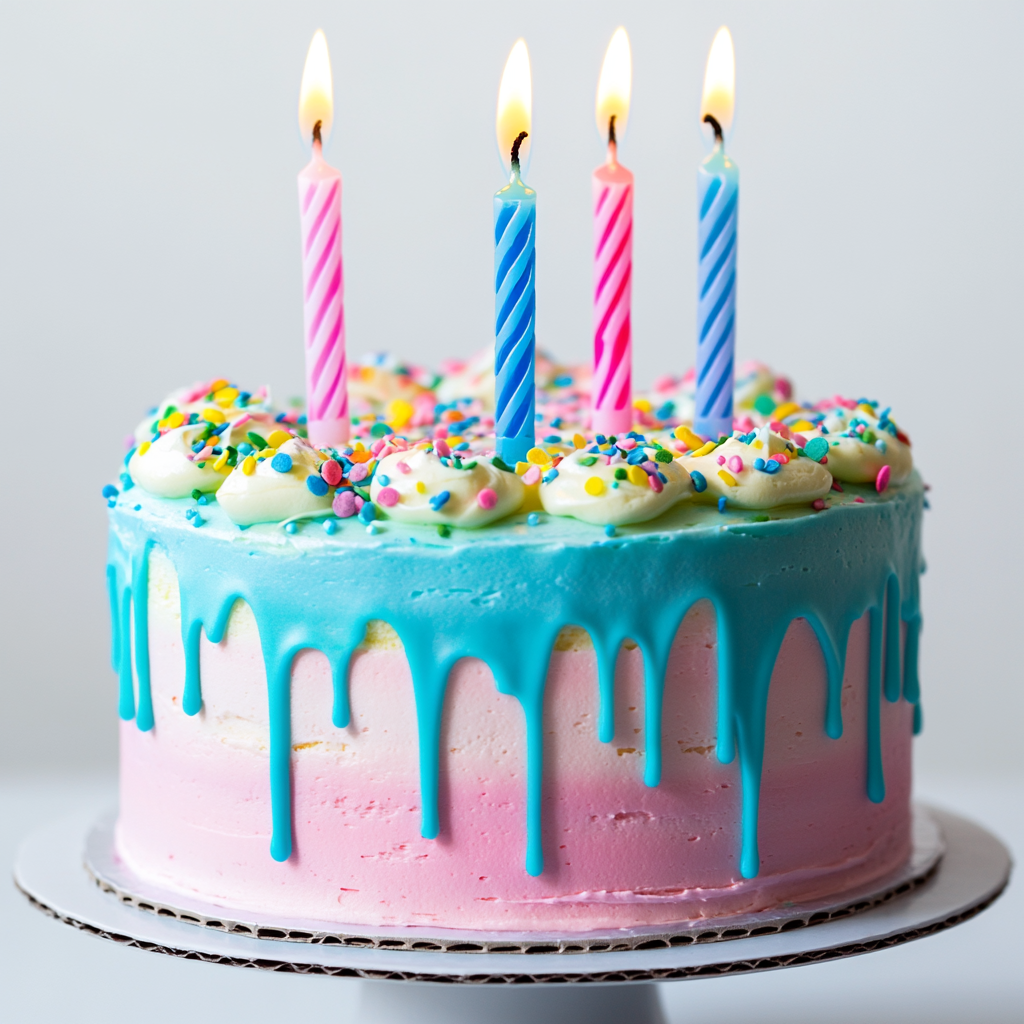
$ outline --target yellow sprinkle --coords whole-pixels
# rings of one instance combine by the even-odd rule
[[[575,433],[572,440],[574,448],[578,449],[582,449],[586,447],[586,440],[581,434]]]
[[[241,466],[242,470],[245,475],[253,475],[256,469],[257,461],[251,454],[244,459]]]
[[[714,450],[717,446],[716,441],[709,441],[691,453],[691,457],[700,457],[708,454]]]
[[[733,487],[737,486],[737,480],[726,469],[719,469],[718,475],[728,486]]]
[[[674,432],[674,437],[684,443],[689,450],[695,451],[701,448],[704,444],[703,440],[689,427],[685,425],[679,425]]]
[[[586,481],[584,487],[586,492],[593,496],[600,496],[605,492],[606,488],[604,481],[599,476],[591,476]]]
[[[274,446],[268,446],[257,453],[258,458],[268,458],[272,459],[277,453],[277,450]]]
[[[227,387],[230,382],[226,379],[217,379],[210,384],[209,388],[209,392],[214,394],[221,389]]]
[[[756,440],[752,442],[752,446],[756,449],[763,449],[763,442],[760,440]]]
[[[857,409],[870,415],[874,417],[877,415],[876,410],[871,406],[865,403],[861,403],[857,405]]]
[[[238,389],[231,387],[220,387],[214,391],[214,399],[215,403],[223,408],[225,408],[233,404],[239,393]]]
[[[146,441],[139,445],[137,452],[138,456],[144,456],[151,446],[151,441]]]
[[[353,447],[353,451],[364,451],[366,450],[365,446],[361,441],[357,441]]]
[[[515,471],[517,475],[523,475],[531,468],[531,463],[527,462],[517,462],[516,464]]]
[[[226,466],[229,454],[226,450],[219,455],[213,464],[213,468],[218,471],[222,470]]]
[[[649,400],[642,398],[638,398],[633,400],[633,407],[639,411],[645,413],[650,413],[652,410],[652,406]]]
[[[176,411],[161,421],[161,425],[170,429],[174,429],[181,426],[185,420],[184,414],[179,411]]]
[[[648,487],[648,475],[639,465],[631,465],[626,468],[627,478],[633,485]]]
[[[427,490],[427,487],[424,481],[421,480],[416,482],[416,488],[417,492],[421,494],[425,494]]]
[[[220,409],[213,407],[207,407],[202,411],[201,418],[207,422],[214,424],[219,424],[225,422],[226,416]]]
[[[453,448],[457,445],[463,442],[464,438],[460,435],[455,435],[447,438],[447,442],[450,448]]]
[[[388,424],[395,430],[400,430],[408,424],[414,414],[414,407],[409,403],[400,399],[394,399],[388,403],[385,409],[385,418]]]
[[[552,461],[551,456],[544,449],[537,447],[532,447],[527,454],[527,461],[532,464],[539,465],[546,465]]]
[[[805,419],[801,419],[791,426],[790,429],[800,432],[815,429],[814,425]]]
[[[287,441],[290,440],[292,435],[285,431],[280,429],[274,429],[267,438],[268,445],[273,448],[278,448]]]
[[[770,417],[775,421],[781,421],[793,414],[800,411],[800,407],[798,403],[792,402],[787,402],[776,407]]]

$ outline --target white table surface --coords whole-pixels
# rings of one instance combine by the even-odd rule
[[[766,974],[663,984],[663,999],[669,1021],[702,1020],[792,1024],[873,1022],[1018,1024],[1024,1017],[1024,888],[1012,882],[1009,891],[986,913],[950,931],[874,955]],[[7,1024],[89,1021],[205,1024],[230,1019],[279,1022],[300,1013],[325,1021],[350,1021],[359,997],[359,983],[344,979],[255,972],[175,959],[124,948],[77,933],[37,912],[8,882],[0,885],[0,1018]],[[83,806],[110,804],[114,785],[109,778],[55,778],[0,781],[0,864],[6,874],[22,837],[35,826]],[[1017,783],[930,779],[918,784],[917,797],[971,816],[997,833],[1012,849],[1018,863],[1024,862],[1024,779]]]

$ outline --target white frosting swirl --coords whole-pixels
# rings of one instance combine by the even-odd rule
[[[874,483],[883,466],[890,466],[890,485],[899,485],[906,481],[913,469],[913,460],[910,447],[883,427],[879,417],[871,407],[862,404],[852,411],[838,406],[827,414],[822,425],[826,430],[803,431],[806,438],[821,437],[828,442],[828,467],[834,477],[840,481],[854,483]],[[856,421],[866,424],[866,430],[860,435],[851,425]]]
[[[247,474],[243,467],[244,459],[240,458],[236,467],[217,493],[217,500],[232,521],[241,527],[266,522],[278,522],[295,516],[330,512],[333,494],[330,490],[322,496],[317,496],[307,487],[306,478],[317,473],[323,457],[302,438],[293,438],[281,444],[277,451],[290,457],[292,464],[288,471],[280,472],[272,467],[273,459],[269,458],[257,462],[254,472]]]
[[[631,466],[614,445],[597,455],[588,449],[579,449],[564,457],[556,468],[557,476],[540,486],[540,499],[545,510],[552,515],[569,516],[591,524],[619,526],[644,522],[655,518],[667,509],[692,493],[692,486],[688,476],[676,462],[653,462],[657,469],[665,478],[660,491],[650,485],[648,472],[639,465]],[[653,446],[642,446],[649,457],[646,461],[653,461],[656,450]]]
[[[713,504],[723,496],[732,507],[758,510],[813,501],[825,497],[831,489],[832,477],[827,468],[810,458],[797,456],[793,446],[772,432],[769,436],[769,451],[736,437],[729,439],[709,453],[698,457],[682,457],[680,461],[691,475],[699,471],[706,483],[706,489],[696,495],[696,500]],[[769,455],[784,454],[789,460],[770,473],[754,467],[755,459],[767,460]]]
[[[135,451],[128,463],[128,471],[133,480],[150,493],[167,498],[188,497],[195,488],[208,494],[216,491],[224,484],[225,476],[213,468],[214,457],[205,460],[202,466],[191,460],[193,442],[203,431],[205,424],[195,424],[170,430],[149,445]]]
[[[413,449],[391,453],[379,462],[371,485],[371,498],[390,518],[400,522],[423,524],[447,524],[467,528],[481,527],[516,511],[523,502],[526,489],[517,475],[496,468],[489,460],[466,453],[466,464],[476,463],[473,468],[457,469],[450,459],[447,467],[433,450]],[[381,499],[381,492],[386,490],[394,493]],[[480,494],[488,490],[494,495],[485,494],[481,504]],[[448,499],[438,501],[445,491]],[[396,494],[398,501],[388,503]]]

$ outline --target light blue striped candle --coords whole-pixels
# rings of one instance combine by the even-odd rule
[[[714,150],[701,164],[698,174],[698,325],[696,372],[696,407],[694,430],[699,435],[715,439],[732,433],[735,330],[737,226],[739,174],[737,167],[724,151],[720,128],[715,123],[716,139]]]
[[[495,342],[496,452],[510,466],[526,459],[527,452],[534,446],[535,412],[535,235],[536,193],[521,181],[517,142],[514,149],[510,182],[494,195],[495,281]]]

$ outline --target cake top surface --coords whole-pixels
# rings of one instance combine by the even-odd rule
[[[658,379],[649,393],[634,398],[634,430],[610,438],[588,430],[589,368],[559,366],[542,356],[538,360],[536,443],[524,463],[508,466],[495,453],[491,354],[483,353],[468,362],[447,364],[440,375],[375,355],[352,368],[349,386],[353,413],[351,442],[340,448],[315,448],[308,442],[301,406],[277,410],[266,387],[249,393],[227,379],[204,381],[172,393],[148,414],[133,434],[120,483],[103,489],[109,504],[214,531],[272,547],[311,521],[320,521],[319,543],[338,543],[343,521],[354,517],[372,542],[402,537],[402,543],[445,543],[456,528],[462,543],[526,538],[543,524],[542,539],[589,543],[596,537],[731,525],[814,514],[834,505],[889,500],[913,470],[909,439],[876,400],[836,397],[814,403],[796,402],[791,383],[757,362],[742,366],[736,384],[733,435],[707,440],[692,432],[694,373]]]

